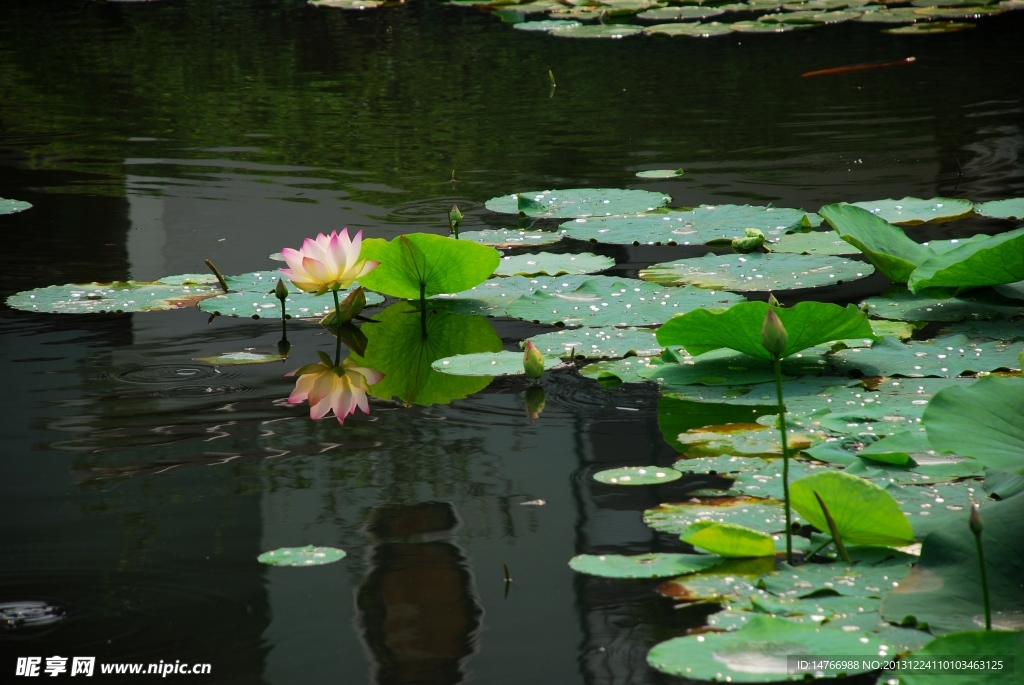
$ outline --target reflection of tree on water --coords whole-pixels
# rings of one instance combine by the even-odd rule
[[[477,635],[483,612],[477,600],[472,578],[461,550],[454,542],[453,532],[459,521],[451,504],[435,502],[404,506],[385,505],[372,511],[367,530],[377,541],[369,554],[371,569],[358,591],[359,621],[364,642],[374,663],[374,682],[383,685],[416,684],[447,685],[462,682],[464,675],[463,662],[478,649]]]

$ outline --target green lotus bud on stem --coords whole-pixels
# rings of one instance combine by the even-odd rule
[[[285,338],[283,338],[278,342],[277,347],[279,356],[287,358],[289,355],[291,348],[291,343]]]
[[[543,374],[544,370],[544,359],[543,355],[538,348],[531,341],[527,339],[524,349],[523,367],[527,377],[534,379],[540,378]]]
[[[274,293],[275,297],[283,302],[288,295],[289,295],[289,291],[282,279],[279,279],[277,284],[274,289]]]
[[[449,213],[449,219],[450,229],[457,239],[459,234],[459,227],[464,217],[463,216],[457,205],[453,205],[453,207]]]
[[[776,358],[781,358],[788,342],[788,335],[784,326],[779,318],[773,309],[769,308],[762,330],[762,346]]]

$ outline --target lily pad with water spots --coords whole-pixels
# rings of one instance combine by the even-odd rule
[[[660,170],[648,170],[636,172],[636,177],[642,178],[657,179],[676,178],[685,174],[683,169],[662,169]]]
[[[985,472],[983,464],[975,459],[922,453],[918,455],[920,462],[916,460],[903,466],[885,463],[865,458],[858,459],[844,469],[845,473],[854,475],[870,481],[882,487],[887,487],[892,484],[919,485],[932,485],[940,483],[959,481],[960,479],[981,477]]]
[[[557,277],[541,276],[531,277],[515,276],[511,277],[491,278],[476,286],[467,290],[451,294],[442,294],[429,299],[431,304],[448,311],[489,316],[505,316],[506,307],[523,295],[530,294],[536,291],[555,292],[572,291],[591,276],[566,276]]]
[[[821,216],[797,209],[742,205],[704,205],[690,210],[666,210],[638,216],[603,218],[599,216],[582,218],[561,225],[560,229],[573,238],[613,244],[638,244],[701,245],[713,240],[729,239],[743,234],[745,228],[755,228],[763,232],[768,239],[776,239],[788,232],[811,228],[821,223]]]
[[[684,21],[704,19],[724,14],[725,10],[713,7],[693,6],[676,6],[672,7],[665,7],[647,10],[636,15],[640,19],[655,21]]]
[[[903,35],[922,35],[943,34],[967,30],[975,28],[975,24],[967,22],[934,22],[918,23],[891,29],[884,29],[883,33]]]
[[[652,364],[646,369],[638,372],[640,377],[655,381],[665,389],[676,389],[682,386],[698,384],[707,385],[742,385],[772,382],[775,377],[772,362],[728,350],[716,350],[696,357],[687,357],[683,363],[670,363]],[[794,356],[783,360],[782,371],[785,378],[791,378],[810,375],[820,375],[827,370],[825,358],[819,355]]]
[[[675,481],[682,477],[682,473],[671,468],[652,466],[631,466],[605,470],[594,474],[594,480],[605,484],[629,486],[655,485]]]
[[[672,23],[652,25],[644,28],[644,33],[651,35],[683,36],[696,37],[708,37],[724,35],[732,33],[728,23],[710,22],[688,22],[686,23]]]
[[[742,297],[732,293],[691,287],[673,288],[630,279],[596,276],[590,276],[575,289],[557,291],[541,290],[522,296],[505,308],[507,316],[535,322],[573,326],[641,326],[663,323],[674,316],[702,308],[724,307],[742,301]]]
[[[738,21],[729,25],[730,30],[741,33],[779,33],[792,31],[803,27],[805,25],[772,23],[757,21]]]
[[[909,564],[896,564],[873,567],[866,564],[848,565],[842,562],[830,564],[806,564],[796,567],[783,563],[778,570],[762,577],[759,585],[769,593],[784,598],[805,598],[817,595],[840,595],[851,597],[882,599],[912,572]]]
[[[1005,297],[990,291],[980,290],[957,297],[935,295],[924,293],[914,294],[903,288],[896,288],[883,295],[870,298],[864,301],[861,306],[867,306],[870,317],[909,321],[932,321],[941,322],[976,321],[1003,318],[1011,318],[1024,315],[1024,302]]]
[[[915,225],[927,222],[940,222],[954,220],[971,214],[974,206],[970,200],[943,198],[922,199],[906,197],[900,200],[890,199],[849,203],[862,208],[892,224],[907,225]]]
[[[542,275],[557,276],[565,274],[574,275],[588,274],[606,270],[615,266],[614,258],[587,253],[573,254],[569,253],[557,254],[542,252],[534,254],[519,254],[512,256],[504,256],[493,274],[499,276],[531,276]]]
[[[999,200],[981,203],[975,205],[975,212],[982,216],[997,218],[1009,219],[1024,220],[1024,198],[1010,198],[1012,199]]]
[[[736,632],[711,633],[675,638],[657,645],[648,653],[648,663],[659,671],[694,680],[717,681],[725,680],[737,683],[796,681],[801,676],[789,674],[788,656],[792,654],[854,656],[883,653],[881,640],[868,633],[836,631],[762,614],[755,617]],[[844,668],[842,672],[853,674],[871,670],[869,666],[863,669]],[[839,670],[825,670],[825,676],[838,676]]]
[[[442,373],[459,376],[487,376],[492,377],[518,375],[524,375],[523,353],[509,351],[463,354],[439,359],[431,363],[431,369]],[[545,368],[550,368],[561,363],[559,358],[547,358],[545,362]]]
[[[202,362],[215,365],[240,365],[259,364],[284,361],[288,358],[279,354],[256,353],[248,351],[243,351],[239,352],[234,352],[213,356],[194,358],[194,361]]]
[[[866,277],[874,273],[874,268],[869,264],[836,256],[788,254],[782,253],[751,253],[741,254],[710,255],[654,265],[639,271],[641,279],[668,285],[692,285],[704,288],[737,291],[776,291],[836,285]]]
[[[580,369],[580,375],[590,378],[600,381],[613,380],[617,382],[647,382],[647,380],[639,376],[638,372],[649,367],[652,358],[646,357],[628,357],[628,358],[609,361],[603,361],[587,365]]]
[[[12,214],[26,210],[32,207],[32,204],[28,202],[10,199],[0,198],[0,215]]]
[[[282,304],[272,292],[281,274],[276,271],[262,271],[226,277],[230,291],[224,294],[218,287],[213,296],[203,300],[199,307],[202,311],[229,316],[268,318],[282,318]],[[321,318],[334,309],[333,297],[328,294],[319,296],[292,288],[285,302],[285,312],[289,317],[302,319]],[[364,290],[367,306],[379,305],[384,299],[380,294]],[[338,290],[339,300],[343,300],[359,284],[353,284],[350,288]]]
[[[540,20],[534,21],[519,22],[512,25],[514,29],[525,31],[549,31],[553,29],[566,28],[581,26],[580,22],[572,20]]]
[[[127,281],[123,282],[57,285],[21,292],[7,298],[7,306],[25,311],[68,314],[119,313],[159,311],[192,307],[201,301],[223,292],[216,279],[211,275],[188,274],[168,277],[152,282]]]
[[[534,336],[529,339],[546,356],[569,358],[600,359],[622,358],[627,356],[652,357],[662,354],[663,348],[657,341],[653,329],[605,327],[569,329]]]
[[[736,479],[732,485],[731,490],[747,496],[782,499],[784,495],[782,477],[783,465],[781,459],[776,459],[763,468],[756,471],[744,472],[737,475]],[[790,483],[813,473],[834,470],[821,464],[803,460],[795,460],[791,458],[789,468]],[[781,446],[776,443],[776,454],[781,457]],[[796,449],[793,445],[793,436],[790,436],[790,449]]]
[[[1024,663],[1024,632],[986,631],[977,629],[944,635],[916,649],[906,657],[908,662],[934,663],[934,661],[966,659],[988,662],[994,666],[997,661],[1002,662],[1002,667],[994,670],[957,673],[901,670],[884,672],[881,676],[881,681],[895,685],[1016,685],[1020,679],[1019,674],[1009,671],[1007,657],[1013,657],[1015,664]]]
[[[765,242],[765,248],[772,252],[802,254],[809,255],[813,254],[826,255],[846,255],[859,254],[860,250],[840,237],[835,231],[809,231],[805,232],[797,232],[784,235],[775,242]]]
[[[646,212],[666,205],[671,198],[664,194],[645,190],[597,188],[593,189],[575,189],[530,191],[493,198],[485,203],[486,208],[495,212],[510,214],[524,214],[531,217],[566,218],[636,214]],[[576,32],[596,28],[615,28],[601,25],[597,27],[585,26],[561,30],[565,32]]]
[[[767,461],[758,457],[747,457],[727,455],[722,455],[714,457],[681,458],[673,464],[673,468],[683,473],[716,474],[732,474],[747,471],[756,471],[767,465]]]
[[[298,566],[298,567],[323,565],[335,562],[342,559],[348,554],[343,550],[330,547],[318,547],[310,545],[304,547],[288,548],[281,548],[260,554],[257,558],[258,562],[273,566]]]
[[[920,18],[912,7],[902,7],[898,8],[885,8],[863,13],[856,21],[871,23],[894,24],[906,24],[915,22]]]
[[[832,366],[839,374],[856,371],[865,376],[887,376],[922,377],[926,376],[955,377],[968,372],[982,372],[1000,369],[1017,369],[1020,365],[1018,356],[1024,346],[1000,341],[986,342],[974,342],[962,335],[940,337],[925,341],[910,341],[904,344],[891,337],[884,338],[869,348],[851,348],[838,351],[832,355]]]
[[[720,557],[708,555],[656,553],[650,553],[632,556],[608,554],[604,555],[577,555],[569,561],[569,567],[578,572],[601,577],[630,579],[671,577],[708,569],[725,561]]]
[[[327,7],[351,10],[360,10],[376,8],[385,4],[385,0],[308,0],[308,4],[317,7]]]
[[[916,534],[919,538],[934,527],[943,525],[952,516],[966,516],[972,499],[982,501],[985,497],[980,481],[972,479],[948,483],[939,483],[932,485],[903,485],[896,483],[889,484],[886,489],[900,505]]]
[[[693,498],[687,501],[664,503],[644,511],[643,519],[646,524],[658,532],[678,535],[698,521],[712,521],[724,523],[732,523],[770,532],[785,531],[785,518],[782,500],[740,496],[732,497],[717,497]]]
[[[750,596],[765,595],[764,591],[756,587],[754,583],[758,577],[773,570],[775,566],[774,558],[766,557],[731,560],[707,572],[694,573],[669,580],[660,584],[657,589],[659,593],[676,601],[693,602],[705,601],[723,603],[748,603]]]
[[[511,248],[546,245],[561,241],[565,236],[561,231],[550,231],[519,229],[485,229],[478,231],[467,231],[459,233],[459,240],[465,240],[502,249]]]

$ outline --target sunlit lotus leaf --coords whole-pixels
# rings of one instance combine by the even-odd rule
[[[537,0],[520,4],[516,4],[514,0],[506,3],[488,3],[491,4],[500,4],[511,5],[506,10],[524,15],[538,13],[544,13],[564,8],[564,4],[556,2],[551,2],[544,0]]]
[[[967,22],[937,22],[917,23],[897,28],[883,30],[884,33],[904,35],[919,35],[942,34],[962,31],[975,28],[975,24]]]
[[[722,455],[714,457],[681,458],[673,464],[673,468],[684,473],[715,474],[728,474],[759,470],[768,464],[767,460],[756,457],[747,457],[727,455]]]
[[[834,564],[806,564],[796,567],[782,564],[779,570],[762,577],[760,585],[770,593],[783,598],[806,598],[811,596],[836,594],[850,597],[883,598],[912,572],[908,564],[898,564],[875,566],[867,564],[848,565],[839,562]]]
[[[524,375],[523,352],[501,351],[499,352],[485,352],[469,354],[462,354],[438,359],[431,364],[432,369],[439,372],[459,376],[487,376],[491,377],[517,375]],[[554,357],[545,360],[545,368],[550,368],[561,363],[560,359]]]
[[[596,359],[604,358],[611,359],[629,356],[652,357],[662,354],[664,348],[657,342],[653,329],[600,327],[590,328],[567,329],[531,337],[530,339],[544,355],[554,357]]]
[[[713,555],[651,553],[631,556],[609,554],[605,555],[578,555],[569,560],[569,567],[578,572],[608,578],[656,578],[677,576],[707,569],[723,562],[723,558]]]
[[[688,211],[666,210],[634,217],[590,218],[563,223],[560,227],[568,236],[577,239],[616,244],[662,244],[699,245],[712,240],[732,238],[743,234],[745,228],[756,228],[762,231],[768,239],[776,239],[790,231],[804,230],[819,225],[822,219],[818,215],[795,209],[742,205],[704,205]]]
[[[1024,227],[1007,233],[964,241],[960,246],[932,257],[921,264],[910,276],[907,287],[913,292],[919,292],[925,288],[942,287],[968,288],[1017,282],[1024,278]]]
[[[792,507],[806,520],[821,531],[830,532],[824,513],[815,495],[819,496],[828,508],[838,532],[844,543],[863,545],[898,546],[913,544],[915,540],[911,526],[898,504],[885,489],[845,471],[827,470],[790,482],[790,499]]]
[[[840,23],[853,20],[858,18],[864,13],[860,11],[850,10],[846,11],[832,11],[819,13],[812,17],[819,22],[825,24],[831,24]]]
[[[666,205],[671,198],[661,193],[642,190],[587,188],[577,189],[530,191],[497,197],[487,201],[485,206],[492,211],[510,214],[522,213],[533,217],[566,218],[605,216],[643,213]],[[569,32],[598,28],[616,28],[611,26],[588,26],[565,30]],[[639,31],[638,27],[623,27],[635,29]]]
[[[671,389],[693,384],[714,385],[743,385],[769,382],[775,379],[772,363],[766,360],[727,350],[717,350],[695,357],[687,357],[683,363],[652,363],[647,369],[638,372],[640,377],[655,381],[664,388]],[[787,378],[811,375],[820,375],[827,370],[826,361],[821,355],[794,356],[783,360],[782,373]]]
[[[361,254],[365,259],[379,261],[380,265],[361,279],[361,284],[374,291],[404,299],[419,299],[424,292],[427,297],[447,293],[456,293],[478,285],[492,274],[500,261],[500,253],[493,248],[468,241],[424,233],[414,233],[399,236],[391,241],[375,238],[363,240]]]
[[[865,209],[849,204],[841,203],[824,206],[819,211],[841,237],[862,251],[868,260],[894,282],[905,283],[916,268],[935,255],[935,251],[912,240],[898,227]]]
[[[914,8],[904,7],[903,8],[881,9],[863,13],[857,20],[858,21],[873,23],[900,24],[907,24],[912,23],[920,19],[919,15],[915,14]]]
[[[916,329],[913,324],[906,322],[891,320],[872,320],[871,327],[877,337],[891,336],[903,341],[909,340]],[[1020,334],[1024,337],[1024,331]]]
[[[565,235],[559,231],[551,231],[516,229],[486,229],[478,231],[468,231],[460,232],[459,239],[499,248],[511,248],[546,245],[560,241]]]
[[[770,557],[754,557],[756,558],[730,560],[707,572],[696,573],[678,577],[661,583],[657,589],[659,593],[674,600],[687,602],[708,601],[723,603],[747,603],[751,596],[767,594],[753,584],[759,576],[774,570],[775,566],[774,559]]]
[[[644,33],[651,35],[685,36],[696,37],[707,37],[731,34],[730,24],[715,22],[708,22],[704,23],[698,22],[686,23],[672,23],[652,25],[644,28]]]
[[[794,1],[785,3],[782,8],[790,11],[811,10],[825,11],[830,10],[840,10],[849,7],[861,7],[869,4],[870,0],[808,0],[804,1]]]
[[[662,394],[658,401],[658,426],[666,442],[674,449],[680,452],[686,451],[684,447],[677,439],[680,434],[692,429],[735,423],[750,423],[764,415],[777,413],[777,406],[768,404],[754,405],[730,402],[703,402],[679,398]],[[724,468],[724,464],[717,461],[728,457],[715,457],[700,461],[700,465],[690,464],[688,459],[679,462],[674,466],[681,470],[710,468],[717,470],[717,467],[705,465],[712,463]],[[764,465],[760,459],[738,457],[734,466],[743,463],[755,464],[750,468],[758,468]],[[704,474],[709,471],[698,470]]]
[[[565,7],[561,9],[551,11],[548,16],[555,20],[560,20],[598,21],[606,14],[611,14],[607,8],[596,6],[587,5],[576,7]]]
[[[974,206],[970,200],[943,198],[922,199],[906,197],[899,200],[890,199],[849,203],[854,206],[862,208],[892,224],[915,225],[927,222],[938,222],[954,220],[970,214]]]
[[[389,307],[372,318],[378,323],[366,323],[361,329],[368,339],[365,356],[350,355],[358,366],[376,369],[385,374],[384,379],[370,387],[369,394],[384,399],[397,398],[406,404],[429,405],[446,403],[482,390],[493,380],[488,377],[461,376],[439,373],[430,367],[435,360],[460,354],[502,351],[502,342],[489,322],[482,317],[464,316],[444,312],[430,313],[427,318],[427,338],[422,337],[421,318],[416,305],[401,302]]]
[[[1024,321],[998,321],[979,321],[960,323],[955,323],[944,326],[937,332],[942,335],[964,335],[970,338],[983,338],[992,340],[1015,341],[1024,340]]]
[[[688,456],[711,456],[725,454],[740,456],[782,456],[778,431],[771,427],[756,423],[733,423],[719,426],[706,426],[702,428],[685,431],[677,436],[677,441],[685,447],[685,451]],[[821,434],[796,433],[790,430],[788,437],[790,450],[794,451],[807,448],[822,438]]]
[[[899,685],[1015,685],[1019,680],[1019,674],[1010,671],[1008,657],[1013,658],[1015,665],[1024,663],[1024,632],[987,631],[976,626],[971,630],[946,634],[915,650],[906,657],[909,663],[933,663],[937,660],[975,660],[993,665],[1000,660],[1003,666],[995,670],[971,671],[966,669],[962,672],[916,670],[886,671],[881,674],[880,682],[893,682]]]
[[[1010,198],[1012,199],[999,200],[980,203],[975,205],[975,212],[982,216],[998,218],[1024,220],[1024,198]]]
[[[955,516],[948,517],[924,538],[919,562],[911,575],[883,600],[881,613],[886,620],[896,623],[923,626],[937,636],[956,631],[984,629],[984,616],[977,545],[968,527],[968,512],[964,511]],[[986,503],[980,508],[984,525],[982,540],[985,551],[988,585],[991,598],[993,628],[1019,631],[1024,629],[1024,595],[1021,591],[1021,579],[1024,575],[1024,547],[1017,543],[1024,535],[1024,498],[1018,495],[1002,502]]]
[[[954,377],[969,372],[993,371],[999,369],[1017,369],[1020,365],[1018,356],[1024,347],[999,341],[985,342],[973,342],[963,334],[920,341],[900,342],[894,338],[884,338],[869,348],[854,348],[841,350],[832,354],[832,367],[840,373],[848,373],[854,370],[866,376],[894,376],[917,377],[929,376]]]
[[[763,254],[754,252],[746,254],[709,255],[659,264],[640,270],[639,274],[642,279],[668,285],[693,285],[697,287],[738,291],[774,291],[835,285],[869,276],[875,271],[871,265],[837,256],[776,253]]]
[[[639,371],[648,367],[652,359],[648,357],[628,357],[628,358],[609,361],[603,361],[586,365],[579,371],[582,376],[601,381],[611,379],[621,382],[647,382],[647,380],[637,375]]]
[[[729,24],[730,30],[742,33],[778,33],[792,31],[802,26],[795,24],[782,24],[762,22],[756,21],[740,21]]]
[[[785,516],[782,500],[741,496],[727,497],[693,498],[684,502],[668,502],[644,511],[643,518],[647,525],[659,532],[679,535],[697,521],[714,521],[724,523],[732,523],[770,532],[783,531],[785,527]]]
[[[193,360],[215,365],[241,365],[258,364],[284,361],[288,357],[278,354],[256,353],[248,351],[243,351],[239,352],[234,352],[213,356],[195,358]]]
[[[545,275],[556,276],[565,274],[576,275],[599,272],[616,266],[614,258],[587,253],[573,254],[569,253],[557,254],[543,252],[534,254],[519,254],[512,256],[504,256],[493,274],[500,276],[512,276],[517,275],[526,276]]]
[[[985,497],[980,480],[964,480],[959,482],[941,483],[930,485],[911,485],[891,484],[885,488],[899,504],[901,509],[906,515],[918,537],[937,526],[941,526],[952,516],[962,516],[965,521],[972,499],[982,501]]]
[[[281,548],[263,553],[257,557],[257,561],[264,564],[275,566],[313,566],[333,563],[346,557],[346,552],[340,549],[329,547],[318,547],[309,545],[304,547],[290,548]]]
[[[945,7],[924,7],[915,11],[916,14],[928,19],[973,19],[1000,14],[1006,10],[995,7],[965,7],[961,8]]]
[[[9,297],[6,302],[11,308],[34,312],[80,314],[95,313],[159,311],[192,307],[202,300],[223,292],[213,275],[187,274],[163,278],[159,281],[145,282],[130,281],[106,283],[72,284],[46,287],[18,293]]]
[[[680,534],[681,541],[688,543],[701,550],[728,558],[773,557],[775,553],[775,545],[771,536],[758,530],[735,524],[710,521],[697,521]]]
[[[507,316],[536,322],[572,326],[612,326],[649,325],[662,323],[676,315],[702,308],[721,307],[742,301],[742,297],[731,293],[691,287],[673,288],[630,279],[596,276],[590,276],[575,289],[556,292],[541,290],[522,296],[505,309]]]
[[[812,10],[797,11],[778,13],[773,13],[761,16],[758,20],[765,23],[774,24],[797,24],[812,25],[824,23],[819,17],[824,13]]]
[[[687,6],[681,7],[677,6],[675,7],[666,7],[648,10],[636,15],[641,19],[656,21],[677,21],[698,20],[720,15],[726,12],[720,8],[696,6]]]
[[[1024,379],[989,376],[969,385],[946,388],[936,394],[925,411],[924,418],[930,443],[938,452],[950,452],[974,458],[989,468],[1010,473],[1024,474]]]
[[[612,485],[634,486],[663,484],[677,480],[682,477],[682,473],[671,468],[652,466],[631,466],[605,470],[594,474],[593,479],[599,482]]]
[[[32,207],[31,203],[23,201],[1,198],[0,199],[0,215],[4,215],[23,211]]]
[[[1024,302],[1001,296],[995,293],[979,290],[957,297],[932,295],[925,293],[914,294],[903,288],[893,288],[885,294],[865,300],[861,306],[867,306],[871,317],[909,321],[938,321],[942,322],[969,321],[1014,317],[1024,315]]]
[[[655,179],[674,178],[684,175],[684,171],[681,169],[668,169],[666,170],[648,170],[637,172],[635,175],[640,178],[651,178]]]
[[[230,290],[225,294],[218,288],[213,296],[200,302],[199,308],[203,311],[222,315],[261,318],[281,318],[282,313],[281,303],[272,291],[281,275],[276,271],[264,271],[226,277]],[[302,319],[320,319],[334,309],[333,297],[329,294],[319,296],[289,287],[290,292],[285,302],[285,312],[289,317]],[[364,290],[367,306],[379,305],[384,299],[380,294]],[[354,283],[350,288],[338,290],[339,300],[343,299],[360,284]]]
[[[726,680],[738,683],[775,682],[798,679],[788,673],[788,656],[793,654],[862,656],[879,653],[882,642],[876,637],[867,633],[837,631],[791,621],[786,618],[758,615],[736,632],[712,633],[675,638],[657,645],[648,653],[648,663],[657,670],[693,680]],[[848,674],[864,672],[860,669],[843,669]],[[837,671],[824,671],[826,676],[835,676]]]
[[[797,232],[784,235],[775,242],[765,242],[765,248],[772,252],[804,254],[837,255],[844,255],[859,254],[860,250],[841,238],[833,231],[809,231],[805,232]]]
[[[514,29],[526,31],[548,31],[559,28],[567,28],[581,26],[581,22],[570,20],[552,20],[547,20],[529,21],[512,24]]]

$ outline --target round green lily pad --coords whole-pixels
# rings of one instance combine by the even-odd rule
[[[653,578],[678,576],[710,568],[725,561],[719,556],[707,555],[658,553],[650,553],[633,556],[615,555],[578,555],[569,560],[569,567],[578,572],[607,578]]]
[[[512,25],[514,29],[526,31],[548,31],[559,28],[568,28],[580,26],[580,22],[571,20],[539,20],[535,21],[520,22]]]
[[[656,339],[653,329],[604,327],[567,329],[535,336],[530,339],[545,356],[596,359],[604,358],[609,359],[625,357],[629,355],[641,357],[653,357],[661,354],[663,349]]]
[[[604,470],[594,474],[593,479],[604,484],[633,486],[640,485],[653,485],[671,482],[677,480],[682,477],[682,473],[671,468],[652,466],[643,466],[639,467],[623,467],[614,469]]]
[[[635,175],[640,178],[651,178],[658,179],[678,177],[684,175],[684,171],[681,169],[662,169],[660,170],[648,170],[637,172]]]
[[[555,29],[550,31],[551,35],[562,37],[596,39],[619,39],[640,34],[643,30],[637,26],[622,24],[610,24],[606,25],[599,24]]]
[[[19,293],[8,298],[7,303],[12,308],[36,312],[76,314],[97,313],[161,311],[195,306],[197,302],[223,292],[213,275],[187,274],[167,277],[158,281],[148,282],[131,281],[106,283],[72,284],[45,287]]]
[[[523,364],[524,356],[522,352],[503,351],[456,355],[439,359],[431,363],[431,368],[442,373],[461,376],[498,376],[521,375],[525,373]],[[550,368],[561,363],[561,359],[556,358],[545,359],[545,368]]]
[[[761,16],[758,20],[765,23],[782,24],[813,25],[824,23],[822,19],[816,18],[821,16],[823,13],[813,10],[800,10],[791,12],[775,13]]]
[[[794,24],[781,24],[756,21],[738,21],[729,25],[731,31],[743,33],[779,33],[792,31],[800,27]]]
[[[706,457],[682,458],[673,463],[673,468],[685,473],[718,474],[728,474],[758,470],[767,465],[767,461],[758,457],[746,457],[727,455],[721,455],[714,457]]]
[[[604,188],[530,191],[493,198],[485,203],[486,208],[495,212],[510,214],[523,214],[534,217],[565,218],[606,216],[643,213],[666,205],[670,198],[664,194],[644,190]],[[566,29],[554,35],[560,35],[592,29],[611,29],[615,27],[599,25]]]
[[[915,225],[927,222],[942,222],[960,218],[971,213],[974,207],[973,203],[967,200],[944,198],[923,199],[906,197],[900,200],[891,199],[850,203],[854,206],[862,208],[890,223],[902,225]],[[921,26],[931,26],[923,24]]]
[[[32,207],[32,204],[28,202],[10,199],[0,198],[0,215],[10,214],[26,210]]]
[[[645,523],[653,529],[663,533],[680,534],[698,521],[709,521],[738,524],[760,530],[779,531],[785,528],[783,502],[778,500],[743,496],[731,497],[693,498],[685,502],[676,502],[664,503],[644,511],[643,518]]]
[[[636,16],[640,19],[656,21],[675,21],[698,20],[720,15],[726,12],[720,8],[695,6],[667,7],[652,9],[640,13]]]
[[[534,254],[519,254],[512,256],[504,256],[493,274],[499,276],[510,276],[519,275],[526,276],[543,275],[557,276],[565,274],[576,275],[599,272],[616,266],[614,258],[589,253],[573,254],[566,253],[560,254],[543,252]]]
[[[867,263],[828,255],[802,255],[783,253],[750,253],[744,254],[707,255],[693,259],[685,259],[651,266],[639,272],[641,279],[669,285],[692,285],[697,287],[737,291],[774,291],[835,285],[866,277],[874,273],[874,267]]]
[[[870,316],[887,319],[910,321],[937,321],[941,322],[974,321],[1001,318],[1012,318],[1024,314],[1024,303],[982,291],[977,291],[957,297],[938,297],[922,293],[914,294],[901,288],[884,295],[870,298],[861,303],[862,307],[867,305]]]
[[[565,237],[561,231],[549,231],[518,229],[485,229],[478,231],[467,231],[459,233],[459,239],[503,249],[521,247],[546,245],[560,241]]]
[[[199,308],[203,311],[222,315],[265,318],[281,318],[281,303],[272,291],[281,275],[276,271],[262,271],[226,277],[230,291],[224,294],[218,287],[215,294],[201,302]],[[285,302],[285,310],[288,316],[301,319],[312,318],[321,318],[334,309],[333,297],[329,294],[319,296],[299,290],[284,280],[290,292]],[[367,307],[382,303],[384,298],[376,292],[364,291]],[[343,300],[358,284],[354,284],[350,288],[338,290],[339,300]]]
[[[1013,198],[1009,199],[986,202],[975,205],[975,212],[982,216],[998,218],[1024,220],[1024,198]]]
[[[910,25],[897,28],[883,30],[884,33],[906,35],[921,35],[942,34],[962,31],[975,28],[975,24],[967,22],[951,22],[937,22],[915,23]]]
[[[832,355],[832,367],[842,374],[855,370],[866,376],[902,376],[911,377],[926,376],[955,377],[967,372],[993,371],[1001,368],[1016,369],[1020,367],[1019,356],[1023,346],[1000,341],[984,342],[973,342],[964,335],[952,335],[925,341],[912,341],[902,343],[893,338],[885,338],[868,348],[854,348],[839,350]]]
[[[903,7],[905,8],[879,9],[864,13],[855,20],[870,23],[899,24],[909,24],[917,21],[920,17],[915,12],[914,8]]]
[[[603,361],[586,365],[579,371],[580,375],[600,381],[631,382],[643,382],[647,380],[636,374],[640,371],[649,367],[652,358],[644,357],[629,357],[624,359],[608,361]]]
[[[281,548],[263,553],[257,557],[257,561],[264,564],[275,566],[312,566],[329,564],[343,559],[347,554],[344,550],[330,547],[318,547],[309,545],[304,547],[288,548]]]
[[[860,250],[840,237],[835,231],[810,231],[786,234],[776,241],[765,243],[765,247],[772,252],[791,253],[808,255],[812,254],[829,255],[844,255],[859,254]]]
[[[193,360],[215,365],[241,365],[258,364],[282,361],[288,358],[279,354],[273,354],[257,353],[246,351],[241,351],[206,357],[195,358]]]
[[[673,23],[652,25],[643,29],[646,34],[656,35],[703,37],[708,37],[728,34],[732,33],[729,24],[716,22],[695,22],[691,23]]]

